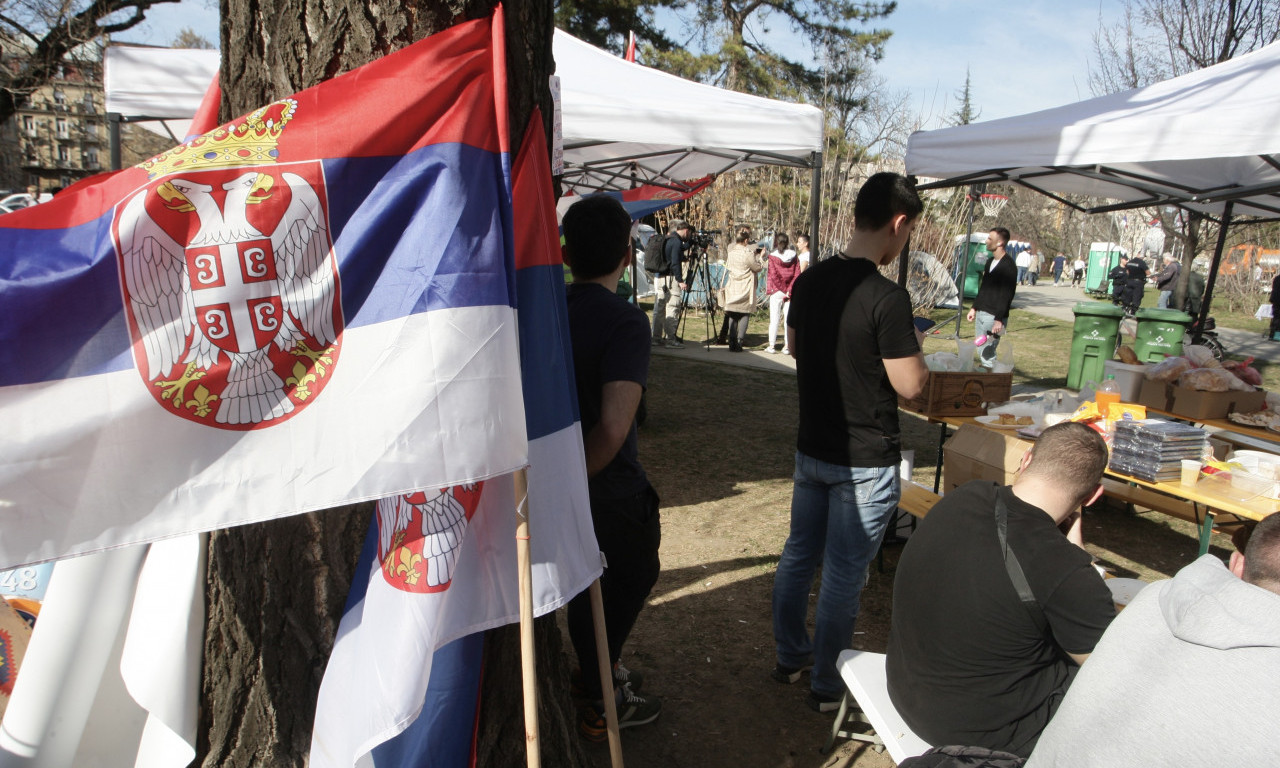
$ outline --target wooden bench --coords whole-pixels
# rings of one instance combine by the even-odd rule
[[[931,745],[914,733],[904,722],[889,698],[884,654],[849,649],[842,652],[837,659],[837,667],[847,688],[828,739],[822,750],[823,754],[829,754],[837,736],[870,743],[878,751],[887,751],[896,764],[925,752]],[[847,730],[851,726],[869,727],[868,730]]]
[[[912,482],[903,482],[901,492],[901,498],[898,504],[898,508],[918,518],[924,518],[933,505],[942,497],[925,487]]]

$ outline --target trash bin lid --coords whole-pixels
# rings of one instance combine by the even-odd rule
[[[1110,317],[1119,318],[1123,316],[1124,312],[1122,308],[1103,302],[1080,302],[1073,307],[1073,311],[1076,316],[1085,315]]]
[[[1185,325],[1190,323],[1192,320],[1191,316],[1184,312],[1176,310],[1151,308],[1141,308],[1136,314],[1137,320],[1148,320],[1165,321],[1177,323]]]

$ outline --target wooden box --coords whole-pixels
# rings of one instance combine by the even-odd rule
[[[919,398],[908,400],[899,397],[900,408],[936,417],[953,416],[973,416],[986,414],[987,404],[1000,404],[1010,399],[1012,384],[1012,373],[949,372],[930,372],[923,394]]]

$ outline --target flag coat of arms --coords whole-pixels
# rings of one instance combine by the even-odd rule
[[[527,441],[519,366],[501,22],[488,19],[454,28],[201,135],[135,168],[75,185],[45,204],[0,217],[0,472],[0,568],[399,494],[482,481],[527,464]]]

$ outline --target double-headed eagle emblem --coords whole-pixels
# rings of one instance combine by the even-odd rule
[[[120,212],[115,233],[137,365],[157,399],[191,420],[244,430],[285,417],[318,393],[333,368],[342,321],[338,301],[339,283],[322,196],[323,185],[317,164],[302,164],[286,171],[271,167],[237,167],[208,150],[206,165],[224,166],[203,170],[198,154],[186,165],[193,170],[175,174],[127,199]],[[219,130],[233,142],[239,126]]]

